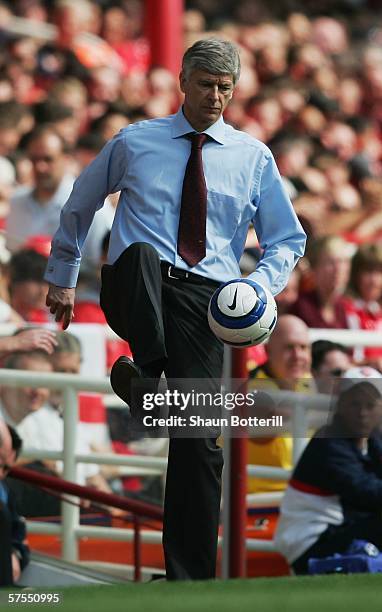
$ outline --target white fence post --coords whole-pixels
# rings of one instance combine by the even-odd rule
[[[222,547],[221,576],[224,580],[229,578],[229,556],[230,508],[230,466],[231,464],[229,439],[226,439],[223,449],[224,465],[222,483]],[[231,379],[232,349],[225,344],[224,349],[223,376],[223,393],[230,392],[232,386]],[[224,437],[225,427],[222,432]],[[228,426],[228,437],[230,434]]]
[[[77,392],[70,385],[63,390],[63,409],[64,431],[63,454],[64,463],[63,472],[64,479],[72,482],[76,482],[76,477],[77,467],[75,454],[76,449],[78,418],[78,407]],[[79,525],[79,507],[62,501],[62,556],[65,561],[78,561],[78,547],[76,535],[76,530]],[[78,498],[69,498],[76,502]]]
[[[295,466],[306,445],[307,430],[308,430],[307,424],[307,420],[306,409],[302,401],[300,399],[294,407],[292,418],[293,446],[293,465]]]

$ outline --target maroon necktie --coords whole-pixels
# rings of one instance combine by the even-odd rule
[[[202,160],[202,147],[207,138],[206,134],[195,133],[188,136],[192,142],[191,151],[186,168],[183,184],[180,215],[178,235],[178,244],[177,249],[179,254],[190,267],[194,266],[206,256],[206,227],[207,205],[207,190],[206,186]]]

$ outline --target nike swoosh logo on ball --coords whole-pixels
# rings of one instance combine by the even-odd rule
[[[238,289],[236,288],[233,301],[231,305],[228,305],[228,308],[233,311],[234,309],[235,311],[236,307],[237,293]]]

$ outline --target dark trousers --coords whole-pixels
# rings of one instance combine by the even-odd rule
[[[12,550],[12,527],[10,515],[6,507],[0,502],[0,587],[10,586],[13,585],[13,579],[11,558]]]
[[[113,266],[104,266],[102,272],[101,305],[110,326],[123,338],[129,341],[135,362],[142,367],[148,366],[154,362],[162,363],[166,378],[193,378],[206,379],[204,390],[209,389],[212,393],[220,390],[217,384],[222,372],[223,346],[210,330],[207,319],[208,302],[217,285],[213,282],[198,283],[172,279],[162,274],[158,254],[151,245],[144,243],[135,243],[125,250]],[[164,511],[163,541],[167,579],[206,579],[215,577],[217,542],[221,488],[221,476],[223,464],[222,451],[216,444],[216,438],[176,438],[170,440]]]
[[[382,521],[380,517],[372,518],[368,517],[366,518],[359,518],[347,521],[341,525],[337,526],[330,526],[309,549],[294,562],[292,566],[296,574],[308,574],[308,561],[312,558],[323,558],[331,556],[335,553],[345,553],[351,544],[355,539],[365,540],[372,543],[382,551]]]

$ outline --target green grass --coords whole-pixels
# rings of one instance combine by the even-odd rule
[[[54,609],[60,612],[245,612],[343,612],[382,612],[382,575],[354,575],[352,576],[334,576],[220,581],[168,583],[164,582],[140,584],[86,587],[61,588],[56,590],[63,596],[63,603],[59,605],[33,605],[21,604],[11,606],[5,605],[5,592],[1,593],[1,608],[25,610]]]

